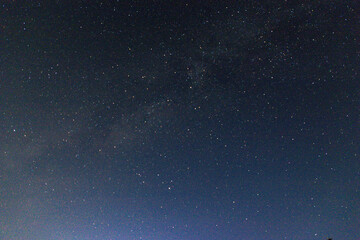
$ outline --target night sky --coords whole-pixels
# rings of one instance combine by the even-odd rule
[[[2,0],[0,7],[0,240],[7,240],[235,240],[291,240],[360,239],[360,14],[358,1],[276,1],[174,1],[74,0],[32,1]]]

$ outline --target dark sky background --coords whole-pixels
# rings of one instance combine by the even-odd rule
[[[111,240],[216,240],[262,240],[288,240],[360,239],[360,15],[357,1],[237,1],[79,1],[17,1],[3,0],[0,7],[0,239],[9,240]]]

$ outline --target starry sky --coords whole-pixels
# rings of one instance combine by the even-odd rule
[[[3,0],[0,6],[0,240],[130,240],[134,239],[155,240],[280,240],[360,239],[360,14],[358,1],[269,1],[169,1],[161,0],[137,1],[113,0],[33,1]]]

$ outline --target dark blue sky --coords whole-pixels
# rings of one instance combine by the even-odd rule
[[[356,1],[306,1],[301,3],[282,1],[247,2],[217,1],[77,1],[3,1],[0,10],[0,238],[5,240],[50,239],[128,240],[132,239],[167,240],[287,239],[292,240],[356,239],[360,237],[360,142],[360,76],[360,27]]]

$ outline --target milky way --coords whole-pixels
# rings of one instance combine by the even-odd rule
[[[360,184],[359,133],[360,67],[359,17],[356,1],[310,1],[299,3],[284,1],[267,1],[260,3],[225,1],[77,1],[4,1],[0,8],[0,238],[6,240],[59,239],[147,239],[151,240],[274,239],[356,239],[360,237]]]

